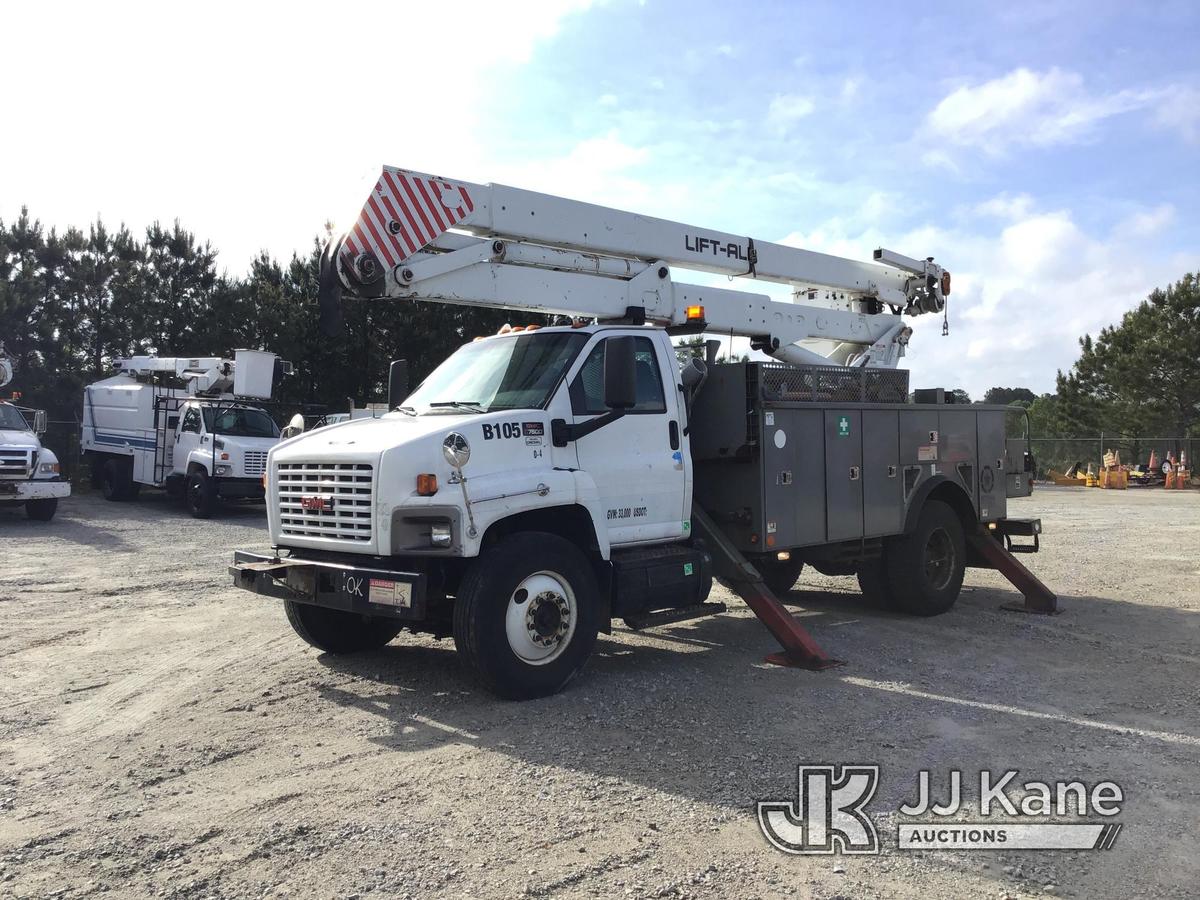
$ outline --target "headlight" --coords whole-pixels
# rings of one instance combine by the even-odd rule
[[[431,526],[431,544],[436,547],[447,547],[451,546],[452,540],[452,530],[450,524],[435,524]]]
[[[43,474],[59,474],[61,471],[61,467],[59,463],[55,462],[56,463],[41,463],[39,467],[39,472]]]
[[[219,465],[215,467],[215,472],[217,476],[223,476],[228,474],[230,467],[223,465]]]

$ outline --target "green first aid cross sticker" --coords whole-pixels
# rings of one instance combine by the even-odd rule
[[[845,415],[839,417],[837,424],[839,437],[849,437],[851,424],[849,417]]]

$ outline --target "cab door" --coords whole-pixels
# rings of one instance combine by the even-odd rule
[[[193,405],[187,405],[180,419],[176,435],[173,456],[174,467],[177,472],[186,473],[189,459],[192,451],[199,448],[203,429],[203,422],[199,408]]]
[[[689,526],[690,480],[684,461],[685,447],[674,361],[664,359],[658,341],[644,334],[635,335],[636,403],[624,416],[574,442],[580,470],[589,474],[596,484],[610,543],[614,545],[662,540],[685,535]],[[568,385],[573,418],[577,424],[609,412],[603,401],[605,342],[628,333],[602,332],[585,353]]]

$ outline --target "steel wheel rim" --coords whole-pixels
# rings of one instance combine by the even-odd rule
[[[550,571],[538,571],[522,579],[508,599],[505,621],[506,636],[511,650],[524,663],[537,666],[549,664],[559,657],[571,643],[578,617],[578,608],[575,594],[567,580],[557,573]]]
[[[924,568],[927,580],[932,588],[939,591],[945,589],[949,584],[954,570],[955,558],[955,548],[948,532],[940,527],[933,530],[927,540],[924,553]]]

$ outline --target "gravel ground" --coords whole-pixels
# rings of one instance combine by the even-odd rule
[[[1200,494],[1043,488],[1010,511],[1044,518],[1043,553],[1025,560],[1061,597],[1062,615],[1042,618],[999,610],[1014,592],[993,572],[971,571],[956,609],[932,621],[895,616],[863,605],[850,578],[805,577],[790,599],[820,642],[846,666],[819,674],[762,664],[774,642],[743,605],[720,590],[730,614],[638,635],[621,629],[601,640],[589,668],[560,696],[523,704],[499,702],[477,688],[447,642],[404,635],[382,651],[350,659],[322,656],[293,636],[277,603],[230,588],[226,568],[233,549],[266,547],[262,508],[229,508],[220,519],[198,523],[157,495],[120,507],[85,494],[70,499],[49,525],[1,512],[9,549],[0,560],[0,896],[336,897],[733,897],[1196,896],[1200,726]],[[894,809],[913,795],[920,769],[1021,769],[1022,778],[1116,780],[1126,791],[1122,834],[1110,852],[914,852],[895,849]],[[797,763],[881,763],[882,781],[872,807],[885,847],[877,857],[792,857],[769,848],[754,822],[755,800],[794,797]]]

